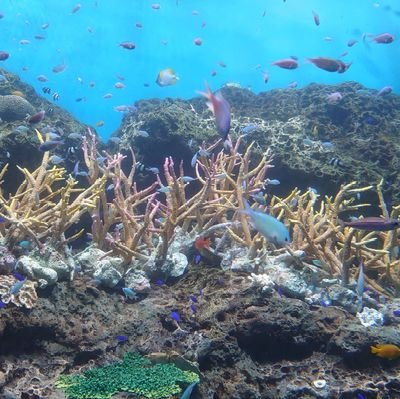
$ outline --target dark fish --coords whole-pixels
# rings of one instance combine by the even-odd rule
[[[193,302],[190,306],[191,309],[193,313],[197,313],[197,307]]]
[[[49,151],[55,148],[59,145],[65,144],[63,143],[65,142],[58,140],[48,140],[39,145],[39,150],[45,152],[45,151]]]
[[[361,230],[372,231],[388,231],[396,229],[400,227],[400,221],[397,219],[386,218],[374,217],[366,217],[364,218],[349,222],[344,222],[344,226],[351,227],[355,229]]]
[[[43,110],[42,110],[37,113],[29,117],[28,122],[28,123],[33,124],[39,123],[43,119],[45,115],[45,111]]]
[[[127,42],[123,42],[119,43],[119,46],[125,49],[126,49],[130,50],[135,49],[136,46],[134,42],[126,41]]]
[[[195,302],[196,304],[198,301],[196,297],[197,296],[191,295],[189,296],[191,297],[189,297],[191,301]]]
[[[43,93],[48,94],[50,94],[51,90],[51,88],[47,87],[43,87],[42,89]]]
[[[0,300],[0,309],[4,308],[6,306],[6,302],[5,304],[4,302]]]
[[[351,65],[351,63],[346,64],[340,60],[330,58],[326,57],[317,57],[315,58],[308,58],[309,61],[319,68],[329,72],[334,72],[343,73],[347,71],[347,70]]]
[[[289,58],[285,59],[278,60],[272,63],[272,65],[274,65],[284,69],[288,69],[290,70],[298,68],[299,65],[298,64],[297,60],[296,60],[292,58]]]
[[[400,317],[400,309],[397,309],[393,311],[393,315],[397,317]]]
[[[318,14],[314,11],[312,11],[314,22],[316,26],[319,26],[320,24],[320,19]]]
[[[18,281],[24,281],[25,279],[25,277],[21,274],[17,272],[14,272],[13,275]]]
[[[382,33],[384,34],[380,34],[373,37],[372,40],[373,41],[376,43],[381,44],[388,44],[392,43],[395,39],[395,38],[392,34],[388,33]]]
[[[9,53],[8,53],[4,51],[0,51],[0,61],[3,61],[9,58]]]

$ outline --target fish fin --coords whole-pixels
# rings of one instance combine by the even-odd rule
[[[375,346],[371,346],[370,349],[372,354],[378,354],[380,351],[378,347],[377,348],[378,344],[375,348]]]

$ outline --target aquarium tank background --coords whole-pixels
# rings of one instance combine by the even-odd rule
[[[109,399],[120,397],[144,399],[400,399],[400,98],[399,67],[400,5],[399,1],[335,0],[81,0],[0,0],[0,399]]]
[[[398,42],[388,45],[374,43],[371,37],[386,32],[399,36],[399,8],[394,2],[350,1],[325,2],[319,1],[254,1],[250,4],[239,0],[231,0],[229,4],[203,0],[194,1],[182,0],[161,2],[120,0],[116,3],[98,0],[79,3],[81,9],[71,12],[78,3],[43,1],[37,4],[31,1],[2,1],[2,50],[10,52],[10,56],[5,65],[40,92],[44,86],[59,94],[58,103],[83,122],[92,125],[99,121],[106,122],[98,131],[105,140],[120,125],[121,115],[112,110],[114,106],[131,104],[140,99],[173,97],[192,98],[207,80],[215,89],[231,81],[256,92],[286,87],[294,81],[299,89],[312,82],[332,84],[352,80],[371,88],[379,89],[388,85],[399,91],[397,72]],[[319,56],[337,58],[353,64],[345,74],[328,73],[315,68],[306,58]],[[180,79],[175,86],[160,87],[155,83],[158,73],[165,68],[173,68]],[[298,58],[300,66],[295,70],[282,70],[270,63],[292,56]],[[135,42],[135,50],[124,49],[119,44],[128,41]],[[53,74],[52,67],[65,63],[65,71]],[[313,11],[318,14],[320,21],[319,27],[313,20]],[[49,81],[41,83],[36,78],[44,74]],[[121,81],[125,87],[117,90],[114,85]],[[193,44],[196,37],[202,40],[201,46]],[[263,72],[269,73],[268,83],[264,82]],[[351,40],[358,40],[351,48],[346,45]],[[112,93],[112,98],[104,99],[106,93]],[[217,76],[210,76],[214,70]]]

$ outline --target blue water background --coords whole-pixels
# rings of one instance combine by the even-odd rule
[[[256,92],[286,87],[295,80],[300,88],[312,82],[333,84],[353,80],[376,90],[390,84],[396,92],[400,91],[399,71],[400,49],[400,5],[396,1],[340,0],[331,1],[323,0],[190,0],[159,0],[160,10],[155,10],[150,6],[157,1],[143,0],[82,0],[80,10],[73,15],[71,11],[78,2],[62,0],[2,0],[0,10],[5,15],[0,21],[1,37],[0,50],[10,52],[10,58],[0,64],[34,86],[38,93],[52,99],[42,93],[42,87],[49,87],[60,95],[58,103],[84,123],[94,125],[99,121],[106,122],[98,131],[105,140],[120,124],[122,115],[113,110],[113,106],[131,104],[140,99],[157,97],[190,98],[204,88],[204,81],[208,81],[214,91],[226,82],[235,82]],[[319,69],[306,61],[306,57],[323,56],[337,58],[345,51],[349,51],[348,55],[342,58],[344,62],[354,62],[345,74],[330,73]],[[158,72],[167,67],[173,68],[180,78],[175,86],[159,87],[155,82]],[[390,31],[397,38],[392,44],[377,44],[362,38],[365,33],[374,35]],[[300,67],[295,70],[284,70],[270,64],[274,61],[291,56],[298,56]],[[136,49],[129,51],[117,45],[124,41],[136,42]],[[60,74],[52,73],[52,67],[63,62],[68,67]],[[125,89],[116,89],[117,75],[124,77]],[[320,15],[321,26],[314,25],[312,10]],[[200,47],[192,44],[195,37],[202,37],[203,43]],[[43,74],[49,78],[48,82],[40,83],[36,77]],[[268,71],[270,78],[266,85],[263,79],[263,71]],[[349,49],[347,41],[356,38],[358,43]],[[33,35],[44,35],[46,40],[35,40]],[[112,100],[102,98],[107,93],[113,93]],[[23,39],[31,41],[26,45],[19,44]],[[227,65],[225,69],[218,64],[221,60]],[[44,23],[50,23],[47,29],[40,28]],[[76,102],[77,98],[86,97],[86,101]],[[215,77],[210,77],[213,69],[218,73]],[[89,88],[89,82],[95,82],[94,88]],[[134,27],[138,21],[144,28]]]

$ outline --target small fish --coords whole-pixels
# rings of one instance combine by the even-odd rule
[[[70,133],[67,137],[72,140],[80,140],[82,139],[82,135],[80,133],[74,132],[72,133]]]
[[[58,146],[64,144],[64,142],[59,140],[49,140],[40,144],[38,148],[39,148],[39,150],[44,152],[49,151],[56,148]]]
[[[51,90],[51,88],[47,87],[43,87],[42,90],[44,94],[50,94]]]
[[[59,93],[55,92],[56,93],[53,93],[52,97],[54,101],[58,101],[59,99]]]
[[[201,38],[198,37],[194,39],[193,42],[196,46],[201,46],[203,42]]]
[[[210,247],[210,238],[208,237],[203,237],[199,236],[201,237],[196,238],[194,243],[194,247],[198,250],[207,249]]]
[[[25,280],[26,277],[21,274],[17,272],[13,272],[15,273],[12,273],[15,278],[19,281],[21,281]]]
[[[119,335],[115,337],[117,338],[116,339],[119,344],[120,344],[124,343],[128,341],[128,337],[125,335]]]
[[[342,73],[346,72],[351,65],[351,63],[346,64],[340,60],[335,59],[326,57],[318,57],[314,58],[306,58],[317,67],[326,71],[331,72],[335,72]]]
[[[165,193],[165,194],[170,192],[171,188],[170,190],[170,187],[166,186],[164,186],[162,187],[157,190],[156,191],[160,193]]]
[[[190,307],[193,313],[197,313],[197,307],[193,302],[192,304],[191,302]]]
[[[395,39],[395,38],[392,34],[388,33],[383,33],[372,37],[372,41],[379,44],[388,44],[392,43]]]
[[[137,136],[141,137],[146,138],[150,137],[149,133],[143,130],[139,130],[135,133],[137,133]]]
[[[37,78],[38,81],[43,82],[47,82],[48,80],[47,76],[43,75],[38,75]]]
[[[20,281],[19,280],[13,284],[10,288],[9,293],[12,295],[17,295],[27,280],[27,278],[24,278],[24,280]]]
[[[133,105],[120,105],[118,106],[113,107],[113,108],[115,111],[124,113],[135,112],[137,111],[137,108]]]
[[[297,87],[298,86],[298,82],[296,81],[292,81],[288,86],[288,88],[292,88],[293,89]]]
[[[191,166],[194,167],[195,167],[196,164],[198,159],[198,152],[196,152],[192,158],[191,162]]]
[[[133,289],[127,287],[123,287],[122,290],[126,298],[132,300],[137,300],[138,298],[137,294],[135,293]]]
[[[181,320],[181,318],[178,312],[176,311],[171,311],[170,316],[172,319],[178,322],[182,321]]]
[[[197,296],[191,295],[190,294],[189,299],[195,303],[198,303],[198,301],[196,297]]]
[[[336,167],[340,167],[344,166],[341,160],[337,158],[333,157],[333,159],[332,157],[328,163],[330,165]]]
[[[229,132],[231,125],[231,120],[230,107],[229,103],[225,100],[220,91],[219,91],[214,95],[211,90],[206,82],[206,92],[198,92],[202,95],[208,100],[207,103],[208,108],[211,110],[214,116],[217,130],[221,137],[223,142],[226,142]]]
[[[30,40],[23,39],[18,42],[22,45],[27,45],[31,43]]]
[[[36,35],[33,37],[37,40],[44,40],[47,38],[45,36],[41,35]]]
[[[289,232],[285,225],[277,219],[272,216],[262,212],[253,210],[245,199],[243,198],[245,209],[240,212],[242,212],[249,216],[255,227],[257,231],[269,241],[275,244],[279,245],[284,246],[290,243],[290,239]]]
[[[385,86],[381,89],[380,89],[376,95],[379,96],[384,96],[391,93],[393,89],[391,86]]]
[[[100,127],[104,126],[105,122],[101,120],[102,121],[97,121],[96,123],[96,127]]]
[[[350,39],[349,41],[348,39],[347,45],[348,47],[352,47],[353,46],[357,43],[359,42],[355,39]]]
[[[48,28],[50,24],[49,23],[45,23],[41,25],[41,29],[47,29]]]
[[[396,317],[400,317],[400,309],[397,309],[393,311],[393,315]]]
[[[298,64],[297,60],[295,60],[291,58],[288,58],[279,60],[273,62],[272,65],[277,66],[284,69],[292,70],[298,68],[299,65]]]
[[[159,10],[161,8],[160,4],[156,3],[153,3],[151,6],[152,9]]]
[[[5,304],[1,299],[0,302],[0,309],[4,308],[6,306],[6,302]]]
[[[60,157],[61,156],[54,155],[52,156],[51,156],[49,160],[52,164],[57,165],[65,161],[65,159]]]
[[[323,149],[328,151],[333,149],[334,148],[334,144],[328,141],[324,142],[321,142],[321,146]]]
[[[18,90],[14,90],[9,94],[14,95],[25,98],[25,94],[22,91]]]
[[[29,127],[22,125],[18,126],[18,127],[14,129],[14,132],[19,133],[27,133],[29,131]]]
[[[74,14],[80,10],[81,8],[81,4],[76,4],[78,5],[75,5],[71,11],[72,14]]]
[[[194,264],[197,265],[201,262],[202,258],[200,254],[196,254],[193,259]]]
[[[114,85],[114,87],[118,89],[122,89],[125,88],[125,84],[124,84],[121,82],[116,82]]]
[[[111,99],[113,97],[112,93],[107,93],[102,97],[105,99]]]
[[[400,349],[398,346],[391,344],[378,344],[370,347],[371,351],[371,353],[376,355],[377,356],[385,359],[392,360],[397,358],[400,357]]]
[[[257,130],[257,125],[250,123],[240,128],[240,131],[245,134],[250,134]]]
[[[55,73],[60,73],[64,71],[66,69],[67,65],[63,62],[62,63],[57,65],[52,68],[52,72]]]
[[[281,182],[277,179],[271,179],[267,178],[265,181],[265,185],[279,185],[280,183]]]
[[[28,123],[33,124],[40,123],[38,122],[42,121],[45,115],[45,111],[43,110],[42,110],[37,113],[33,115],[28,118]]]
[[[136,24],[135,22],[135,27],[141,29],[139,28],[143,28],[143,24],[141,22],[137,22]]]
[[[400,227],[400,221],[397,219],[386,218],[376,217],[367,217],[359,219],[349,222],[343,222],[344,226],[349,227],[360,230],[371,231],[391,231],[396,229]]]
[[[0,51],[0,61],[4,61],[8,59],[10,55],[8,55],[10,54],[4,51]]]
[[[175,85],[176,83],[179,79],[175,72],[172,68],[166,68],[168,69],[161,70],[158,75],[156,81],[156,82],[159,86],[164,87],[172,85]]]
[[[312,11],[312,13],[315,25],[318,26],[320,25],[320,19],[318,14],[314,11]]]
[[[183,175],[182,180],[184,183],[188,183],[192,182],[196,180],[197,179],[190,176],[184,176]]]
[[[265,206],[267,205],[267,202],[263,193],[261,192],[259,192],[256,194],[251,195],[252,199],[253,199],[259,204]]]

